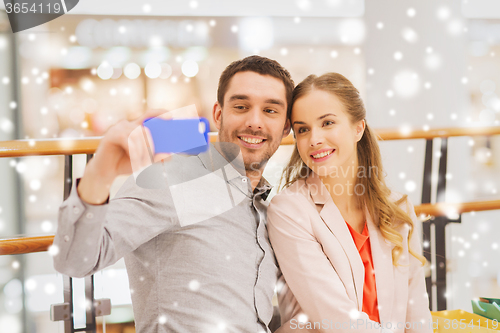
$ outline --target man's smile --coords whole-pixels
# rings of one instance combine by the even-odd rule
[[[267,140],[267,139],[260,137],[244,135],[240,135],[242,136],[238,136],[238,138],[244,147],[251,148],[255,148],[253,149],[260,148]]]

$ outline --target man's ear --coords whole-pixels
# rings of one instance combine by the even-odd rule
[[[356,126],[356,132],[355,134],[356,138],[356,142],[359,142],[361,139],[363,135],[365,128],[366,124],[364,119],[360,121],[359,121]]]
[[[216,101],[213,107],[212,114],[213,120],[217,129],[220,130],[221,126],[222,118],[222,108],[219,103],[220,102]]]
[[[287,137],[290,133],[291,129],[291,124],[289,119],[287,118],[284,128],[283,133],[283,138]]]

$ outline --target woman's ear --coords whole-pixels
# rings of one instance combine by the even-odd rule
[[[359,142],[361,139],[363,135],[365,128],[366,124],[364,119],[360,121],[356,124],[356,142]]]

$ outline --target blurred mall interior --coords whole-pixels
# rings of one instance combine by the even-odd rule
[[[148,109],[159,108],[170,110],[194,104],[199,114],[210,119],[220,73],[231,62],[253,53],[275,59],[288,69],[296,84],[312,73],[338,72],[350,79],[359,90],[367,107],[367,121],[375,129],[391,128],[406,132],[446,127],[500,126],[500,6],[495,0],[401,0],[302,0],[244,1],[216,0],[150,1],[83,0],[69,13],[42,25],[13,34],[4,7],[0,4],[0,140],[70,138],[102,136],[110,126],[123,119],[134,119]],[[53,235],[56,229],[58,208],[63,199],[63,156],[34,156],[0,159],[0,239],[21,235]],[[500,224],[498,210],[463,214],[461,223],[448,225],[446,237],[447,267],[447,308],[471,311],[471,299],[484,296],[500,298],[499,234]],[[64,332],[63,323],[49,321],[50,304],[63,303],[62,276],[54,271],[50,252],[13,256],[0,256],[0,333],[45,333]],[[500,199],[500,136],[476,136],[449,138],[446,202]],[[425,139],[380,142],[388,182],[395,190],[407,193],[415,206],[421,202],[422,177]],[[111,298],[113,314],[97,319],[105,322],[108,332],[133,332],[133,316],[124,262],[120,262],[95,275],[95,298]],[[276,183],[293,147],[283,145],[269,163],[265,176],[271,183]],[[75,295],[75,326],[85,326],[85,299]],[[85,164],[85,155],[75,156],[73,177],[81,177]],[[83,293],[83,280],[75,279],[75,291]],[[439,139],[435,139],[435,158],[439,158]],[[113,191],[120,187],[121,178],[114,184]]]

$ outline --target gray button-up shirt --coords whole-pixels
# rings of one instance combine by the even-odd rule
[[[74,185],[69,197],[60,207],[58,228],[54,243],[60,250],[54,258],[55,269],[70,276],[81,277],[92,274],[124,257],[128,273],[137,332],[270,332],[268,326],[273,314],[272,299],[278,271],[265,226],[267,204],[265,200],[272,187],[263,179],[253,192],[241,164],[234,162],[230,164],[212,145],[207,153],[189,157],[175,156],[169,162],[155,164],[142,172],[135,182],[131,176],[108,204],[97,206],[86,204],[80,199]]]

